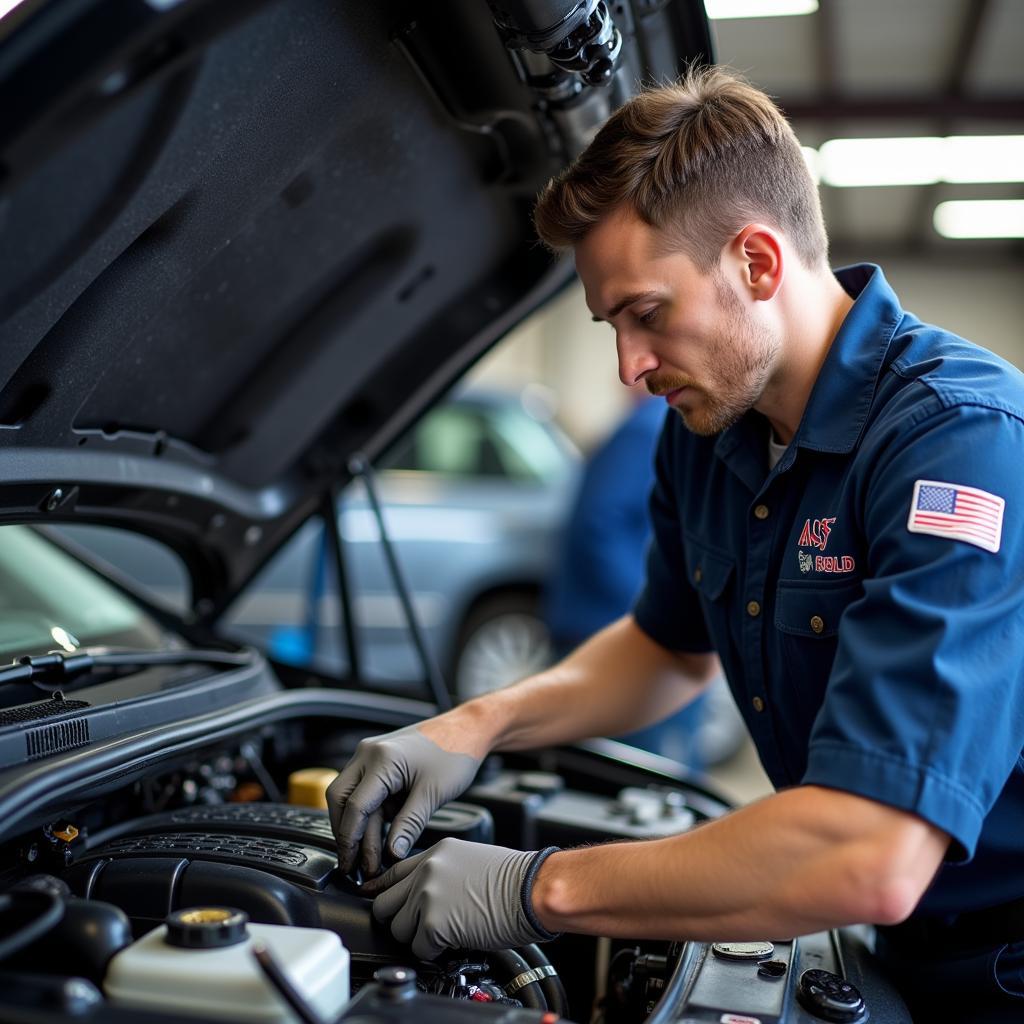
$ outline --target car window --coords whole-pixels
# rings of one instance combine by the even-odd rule
[[[58,527],[47,527],[45,532],[78,553],[80,548],[90,563],[109,575],[114,573],[130,581],[131,587],[150,603],[183,615],[188,614],[191,603],[191,582],[184,561],[167,546],[152,538],[121,528],[92,524],[63,524]]]
[[[75,558],[29,527],[12,525],[0,527],[0,656],[11,657],[102,645],[131,647],[138,649],[157,649],[162,646],[162,631],[139,606]]]
[[[452,401],[433,410],[404,438],[398,442],[381,463],[381,468],[424,471],[464,478],[504,478],[521,481],[549,482],[565,476],[570,464],[565,451],[545,426],[526,413],[516,399],[511,396],[480,404],[463,401]]]
[[[319,517],[303,525],[257,575],[228,610],[222,622],[223,630],[234,638],[257,646],[278,661],[320,671],[339,678],[349,670],[342,637],[341,611],[333,570]]]
[[[546,427],[516,407],[497,409],[489,419],[489,429],[496,445],[502,452],[508,476],[520,479],[535,479],[539,481],[552,481],[565,478],[571,465],[563,450]]]
[[[486,418],[474,409],[456,405],[441,406],[429,414],[415,427],[406,441],[398,445],[391,457],[384,461],[383,468],[398,469],[410,469],[459,477],[490,476],[503,476],[506,470],[489,430]]]

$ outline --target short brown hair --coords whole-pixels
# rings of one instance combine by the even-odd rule
[[[768,96],[733,73],[718,67],[693,67],[677,83],[641,92],[616,111],[582,154],[542,190],[533,215],[539,238],[556,251],[576,245],[600,219],[624,203],[631,205],[643,221],[665,232],[671,247],[684,251],[705,274],[715,267],[729,238],[750,220],[763,220],[787,233],[803,263],[814,270],[827,261],[827,240],[817,191],[790,125]]]

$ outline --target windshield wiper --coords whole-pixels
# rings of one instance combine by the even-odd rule
[[[156,666],[198,664],[232,667],[252,666],[261,656],[253,649],[235,652],[212,649],[182,649],[161,651],[127,651],[96,653],[80,652],[68,654],[53,652],[44,655],[20,657],[8,666],[0,669],[0,685],[29,682],[44,690],[60,686],[75,678],[99,670],[114,670],[139,671]]]

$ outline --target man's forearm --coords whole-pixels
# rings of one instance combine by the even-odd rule
[[[491,750],[517,750],[562,743],[595,736],[619,735],[662,719],[693,699],[714,676],[718,661],[711,655],[676,655],[659,646],[642,632],[628,616],[604,629],[560,663],[520,683],[486,695],[456,709],[475,721],[475,726],[488,736]]]
[[[617,843],[557,853],[547,859],[534,885],[533,909],[547,929],[632,938],[719,940],[782,939],[855,922],[894,923],[909,914],[934,875],[948,843],[948,836],[917,817],[850,794],[813,787],[796,787],[674,838],[638,843]]]

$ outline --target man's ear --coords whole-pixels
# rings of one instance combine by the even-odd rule
[[[764,301],[773,298],[781,286],[784,274],[785,264],[783,248],[777,232],[772,228],[763,224],[751,223],[742,228],[727,246],[729,258],[739,270],[743,286],[755,301]]]

